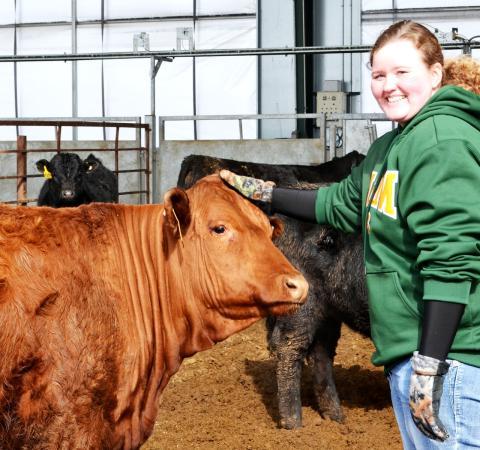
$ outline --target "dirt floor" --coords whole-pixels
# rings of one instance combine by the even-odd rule
[[[173,449],[283,449],[329,449],[401,450],[401,444],[390,402],[388,386],[381,369],[374,367],[369,360],[372,349],[371,342],[346,328],[343,329],[335,361],[335,377],[346,419],[343,424],[322,419],[313,407],[308,368],[304,372],[302,392],[303,400],[303,428],[298,430],[285,430],[278,428],[278,410],[276,402],[275,364],[267,351],[264,325],[262,321],[211,349],[186,360],[165,391],[153,436],[143,445],[142,450]]]

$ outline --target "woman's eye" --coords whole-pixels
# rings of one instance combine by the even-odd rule
[[[225,226],[221,225],[220,225],[212,228],[212,231],[216,234],[221,234],[225,233],[226,229]]]

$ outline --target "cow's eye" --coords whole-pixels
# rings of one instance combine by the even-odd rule
[[[212,231],[216,234],[220,235],[225,233],[226,229],[227,228],[223,225],[217,225],[219,226],[214,226],[212,229]]]

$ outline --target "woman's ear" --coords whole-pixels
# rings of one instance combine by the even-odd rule
[[[437,62],[430,67],[430,71],[432,76],[432,88],[434,91],[439,89],[442,85],[443,73],[443,66],[439,63]]]

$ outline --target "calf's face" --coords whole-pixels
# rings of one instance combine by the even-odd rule
[[[64,201],[74,201],[80,195],[81,185],[81,179],[85,172],[85,167],[82,161],[78,155],[70,153],[59,153],[53,157],[50,161],[44,159],[37,161],[36,166],[39,172],[43,173],[45,178],[50,179],[52,183],[55,187],[60,198]]]
[[[212,175],[201,180],[193,187],[186,192],[180,189],[172,189],[165,196],[165,213],[173,231],[179,238],[182,234],[183,244],[179,242],[179,251],[184,253],[183,264],[196,294],[207,309],[213,309],[220,312],[222,316],[234,319],[258,318],[271,314],[284,314],[292,311],[305,300],[308,290],[307,282],[274,245],[271,238],[278,224],[271,223],[266,215],[244,198],[224,185],[217,175]]]

